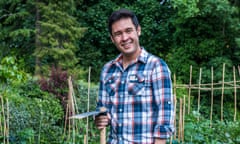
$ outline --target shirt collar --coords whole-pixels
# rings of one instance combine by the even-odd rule
[[[148,62],[147,61],[147,58],[149,54],[142,46],[141,48],[141,52],[137,59],[137,61],[144,63]],[[122,63],[122,56],[123,58],[122,54],[122,53],[118,55],[112,62],[114,64],[118,63]]]

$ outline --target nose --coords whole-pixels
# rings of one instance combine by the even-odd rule
[[[125,41],[128,39],[128,34],[127,33],[123,33],[122,36],[122,40]]]

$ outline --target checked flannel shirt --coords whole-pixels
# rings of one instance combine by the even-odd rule
[[[99,97],[97,107],[104,106],[108,108],[111,117],[110,124],[110,132],[107,144],[153,144],[155,138],[160,138],[167,139],[174,133],[174,98],[172,92],[172,85],[170,75],[170,71],[166,63],[161,59],[149,53],[142,47],[140,56],[124,70],[122,66],[122,57],[121,53],[115,60],[109,62],[103,67],[100,78]]]

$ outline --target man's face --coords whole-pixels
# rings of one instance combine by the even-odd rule
[[[139,38],[141,31],[141,30],[140,26],[138,26],[137,30],[132,22],[131,18],[124,18],[117,21],[112,25],[112,34],[111,39],[114,44],[115,44],[119,51],[121,51],[124,56],[129,56],[131,57],[137,54],[137,53],[140,49]]]

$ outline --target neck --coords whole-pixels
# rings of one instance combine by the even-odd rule
[[[130,55],[123,55],[123,64],[124,70],[127,66],[128,68],[128,65],[135,61],[136,61],[137,57],[140,55],[141,51],[140,47],[134,54]]]

